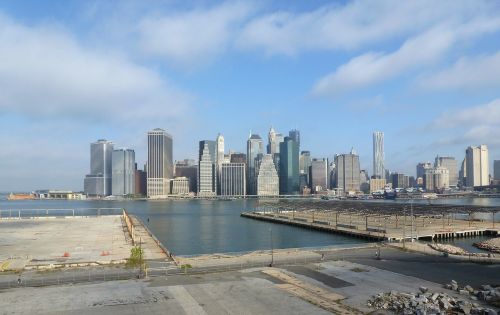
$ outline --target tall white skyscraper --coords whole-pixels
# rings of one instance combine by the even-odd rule
[[[156,197],[168,195],[170,190],[170,181],[173,177],[173,143],[172,136],[168,134],[164,129],[157,128],[148,132],[148,151],[147,174],[147,193],[148,197]]]
[[[225,152],[224,143],[224,137],[219,133],[216,139],[216,161],[217,167],[216,172],[218,188],[219,195],[221,191],[220,187],[221,175],[221,171],[222,165],[224,162],[224,150]]]
[[[280,143],[284,141],[284,136],[281,134],[276,132],[272,126],[269,132],[268,137],[267,153],[272,155],[274,159],[274,154],[279,154],[280,152]]]
[[[135,154],[134,150],[128,149],[118,149],[113,151],[112,158],[112,195],[117,196],[131,195],[135,193]]]
[[[247,184],[248,188],[246,193],[250,195],[255,195],[257,190],[256,179],[257,178],[256,159],[260,153],[261,156],[263,153],[263,142],[261,136],[252,133],[247,141]]]
[[[260,196],[279,196],[279,177],[274,164],[271,154],[264,154],[259,169],[257,180],[257,190],[256,194]]]
[[[470,146],[466,150],[466,186],[468,187],[485,186],[489,185],[489,164],[488,149],[486,145],[481,145],[477,147]]]
[[[353,148],[349,154],[345,154],[337,155],[335,160],[336,168],[336,182],[337,188],[342,190],[345,193],[353,193],[359,191],[360,187],[360,166],[359,157]]]
[[[212,159],[209,148],[209,144],[205,143],[199,163],[198,172],[198,195],[203,197],[212,196],[216,195],[216,184],[214,175],[215,173],[215,165],[212,161]]]
[[[458,183],[458,177],[457,162],[454,157],[447,157],[437,156],[435,160],[435,167],[443,167],[448,169],[449,173],[449,186],[457,187]]]
[[[384,133],[378,131],[373,133],[373,175],[379,178],[385,178],[384,155]]]

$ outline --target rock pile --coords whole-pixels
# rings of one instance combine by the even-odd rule
[[[500,253],[500,237],[496,237],[498,238],[494,238],[481,242],[472,244],[476,247],[485,250],[490,251],[494,253]]]
[[[435,250],[446,253],[456,255],[466,255],[469,253],[462,248],[451,245],[435,243],[432,243],[428,246]]]
[[[397,314],[418,314],[422,315],[427,314],[461,314],[494,315],[500,314],[493,309],[481,307],[478,303],[472,302],[468,299],[459,299],[444,293],[430,292],[426,287],[420,287],[420,292],[416,293],[405,293],[394,291],[387,293],[381,293],[374,296],[368,300],[367,305],[373,308],[391,311]],[[467,291],[468,288],[474,290],[467,285],[467,289],[463,288],[462,291]],[[458,290],[458,285],[455,281],[455,283]]]
[[[487,302],[487,303],[500,308],[500,285],[495,286],[489,285],[483,285],[478,289],[473,289],[470,285],[466,285],[462,287],[458,285],[458,283],[454,280],[452,280],[451,283],[445,285],[445,288],[458,292],[463,295],[469,295],[471,300],[479,300]]]
[[[453,255],[471,256],[478,257],[484,257],[486,258],[495,257],[495,255],[487,253],[474,253],[468,252],[465,250],[459,247],[447,244],[433,243],[429,244],[428,245],[428,246],[437,251]],[[491,244],[485,245],[484,244],[481,246],[490,246],[491,248]],[[475,242],[475,246],[481,248],[476,244]],[[500,246],[498,249],[500,253]],[[486,247],[482,248],[486,250]]]

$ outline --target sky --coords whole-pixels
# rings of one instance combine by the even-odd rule
[[[355,149],[359,154],[362,168],[372,172],[372,132],[385,132],[386,169],[414,175],[417,162],[433,161],[436,155],[456,157],[460,165],[468,145],[488,144],[491,164],[500,157],[500,2],[475,0],[431,1],[263,1],[91,1],[35,1],[0,1],[0,191],[29,191],[39,189],[83,190],[83,178],[89,171],[90,143],[103,138],[114,142],[116,147],[134,148],[139,166],[146,162],[146,131],[159,127],[170,133],[174,140],[174,159],[196,158],[199,139],[214,140],[219,132],[225,137],[226,149],[244,152],[250,130],[266,139],[271,125],[282,134],[297,128],[301,133],[301,150],[309,150],[314,158],[329,157]]]

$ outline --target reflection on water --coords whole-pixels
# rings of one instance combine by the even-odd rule
[[[241,212],[254,209],[256,200],[213,201],[207,200],[125,201],[74,201],[50,200],[38,201],[0,201],[0,209],[19,209],[50,208],[54,209],[71,208],[126,208],[129,212],[137,215],[169,250],[178,255],[186,255],[211,253],[251,251],[271,248],[270,228],[272,230],[272,242],[274,248],[285,248],[340,245],[363,243],[363,240],[285,225],[276,224],[239,217]]]
[[[85,201],[41,200],[14,201],[0,200],[0,209],[37,209],[108,208],[125,208],[142,219],[163,244],[176,255],[190,255],[194,254],[249,251],[267,249],[271,248],[270,229],[272,229],[273,241],[273,247],[278,248],[311,247],[351,244],[364,242],[359,239],[291,226],[277,224],[240,217],[241,212],[255,209],[257,200],[214,201],[210,200],[123,201]],[[477,199],[459,199],[431,200],[432,204],[442,203],[483,205],[488,206],[500,206],[500,199],[475,198]],[[471,250],[478,250],[471,246],[473,239],[456,239]],[[415,203],[430,203],[425,200],[416,200]]]

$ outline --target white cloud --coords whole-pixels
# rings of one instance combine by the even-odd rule
[[[140,121],[146,119],[153,121],[163,121],[180,117],[189,107],[190,97],[173,86],[154,71],[133,62],[121,55],[108,51],[96,51],[83,47],[69,34],[58,28],[42,25],[28,27],[15,22],[4,16],[0,16],[0,87],[0,108],[3,113],[17,113],[41,118],[68,117],[80,120],[116,122]]]
[[[313,94],[333,96],[381,82],[398,76],[404,73],[430,65],[441,58],[456,44],[487,33],[496,31],[500,29],[500,18],[486,19],[478,18],[463,24],[447,23],[441,24],[415,37],[406,40],[399,49],[391,53],[367,53],[353,58],[347,63],[342,65],[335,71],[320,79],[313,87]]]
[[[188,66],[205,62],[219,54],[226,51],[241,24],[251,11],[251,7],[241,2],[229,3],[230,2],[208,9],[199,9],[183,12],[177,12],[173,14],[161,16],[149,16],[140,21],[138,28],[140,47],[144,53],[161,57],[172,63],[181,63]]]
[[[486,104],[475,106],[460,110],[456,110],[444,113],[434,120],[429,126],[438,129],[464,128],[465,127],[475,127],[491,125],[500,125],[500,99],[496,99]],[[480,130],[476,128],[475,130]]]
[[[483,143],[494,146],[500,145],[500,111],[500,99],[496,99],[486,104],[469,107],[464,109],[445,112],[425,126],[428,133],[430,130],[436,134],[435,138],[441,138],[433,142],[429,147],[456,146],[463,146],[483,144]]]
[[[434,90],[461,89],[474,89],[486,87],[500,87],[500,51],[491,55],[483,55],[470,58],[465,57],[460,59],[451,67],[442,71],[429,75],[421,77],[418,81],[419,85],[425,89]]]
[[[255,18],[245,26],[238,40],[239,47],[246,49],[263,51],[269,54],[277,54],[294,55],[304,51],[327,50],[348,50],[357,49],[370,44],[377,44],[383,41],[419,32],[445,20],[466,19],[471,16],[487,13],[495,3],[483,1],[397,1],[390,0],[374,1],[359,0],[348,2],[344,5],[332,5],[324,6],[313,11],[296,13],[284,11],[275,12]]]

